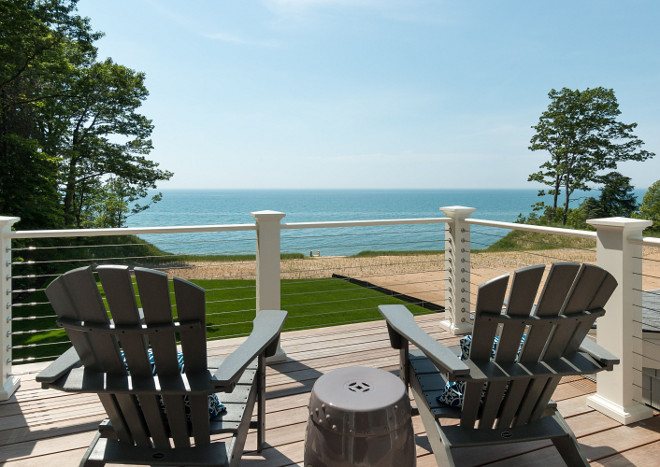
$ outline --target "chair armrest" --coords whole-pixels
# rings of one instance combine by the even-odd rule
[[[409,310],[404,305],[382,305],[378,307],[380,312],[386,320],[391,333],[392,331],[414,345],[426,355],[440,371],[447,374],[449,380],[454,380],[455,377],[461,375],[468,375],[470,371],[468,366],[462,361],[449,349],[431,337],[418,326]]]
[[[48,384],[53,383],[63,376],[70,372],[74,368],[81,367],[81,361],[74,347],[71,347],[37,375],[36,377],[36,381],[42,383],[43,388],[47,388]]]
[[[587,353],[590,356],[609,371],[613,369],[613,365],[620,364],[620,359],[615,356],[586,336],[580,346],[579,351]]]
[[[287,312],[283,310],[263,310],[258,312],[256,317],[253,322],[253,330],[247,339],[231,354],[224,359],[217,370],[212,376],[211,382],[216,387],[222,388],[227,392],[232,391],[238,380],[245,369],[256,357],[263,353],[267,353],[269,347],[278,340],[284,322],[287,316]]]

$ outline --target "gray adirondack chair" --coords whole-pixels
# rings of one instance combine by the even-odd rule
[[[61,275],[47,287],[46,293],[73,346],[36,377],[43,387],[72,392],[97,393],[108,415],[82,460],[80,465],[103,465],[107,463],[181,465],[239,465],[249,427],[257,429],[257,448],[260,452],[265,439],[265,381],[264,358],[276,352],[280,332],[287,313],[283,310],[258,312],[251,335],[230,355],[223,359],[207,359],[204,290],[185,280],[174,278],[176,319],[173,315],[167,275],[155,270],[134,268],[139,298],[138,306],[129,268],[124,266],[98,266],[97,271],[112,319],[110,319],[91,267],[77,269]],[[211,419],[209,412],[209,395],[217,393],[227,412]],[[229,442],[211,442],[211,434],[232,434]],[[183,369],[178,365],[177,336],[180,341],[183,358]],[[252,422],[252,414],[256,403],[258,420]]]
[[[594,265],[571,263],[557,263],[552,265],[540,296],[536,299],[545,265],[527,267],[514,271],[509,296],[505,302],[509,274],[500,276],[481,285],[478,292],[471,346],[468,360],[456,358],[460,350],[447,348],[419,328],[408,311],[402,305],[384,305],[379,308],[387,322],[391,345],[400,351],[401,377],[411,388],[438,465],[454,465],[451,449],[545,439],[550,439],[568,465],[589,465],[578,446],[575,436],[557,410],[551,397],[562,377],[610,370],[619,360],[585,336],[596,319],[605,313],[604,306],[617,285],[615,279],[606,271]],[[463,406],[458,408],[441,404],[437,398],[447,387],[447,381],[465,381]],[[459,425],[441,425],[440,419],[460,419]],[[495,341],[497,346],[494,358],[492,354]],[[409,351],[409,343],[418,348]]]

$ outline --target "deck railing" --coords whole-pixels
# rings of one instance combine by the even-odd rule
[[[520,267],[525,264],[492,265],[479,253],[472,254],[472,235],[499,235],[476,230],[485,227],[492,231],[523,230],[544,234],[577,237],[596,241],[596,262],[615,276],[620,286],[607,304],[607,314],[598,321],[598,342],[621,359],[621,365],[616,366],[614,371],[598,375],[598,391],[588,402],[592,407],[623,423],[629,423],[652,416],[652,410],[642,403],[642,376],[644,368],[660,368],[654,352],[658,341],[650,344],[642,331],[643,257],[642,247],[660,248],[658,239],[642,238],[642,231],[651,221],[618,218],[590,220],[597,232],[554,228],[470,218],[475,208],[451,206],[441,208],[446,217],[419,219],[400,219],[302,223],[284,223],[285,213],[267,211],[253,212],[254,224],[112,229],[37,231],[12,231],[11,227],[19,218],[0,217],[2,277],[5,293],[0,294],[1,331],[2,347],[0,400],[9,398],[21,381],[11,367],[14,361],[12,339],[13,308],[21,304],[11,302],[16,293],[12,286],[12,241],[22,239],[132,235],[149,235],[211,232],[227,235],[231,232],[254,232],[256,260],[254,268],[256,310],[281,308],[283,284],[281,278],[295,275],[295,270],[285,269],[280,255],[291,247],[283,248],[282,242],[297,242],[299,251],[303,244],[301,239],[286,233],[311,229],[359,229],[377,226],[407,226],[444,224],[444,239],[439,228],[431,234],[433,244],[424,249],[444,250],[444,254],[430,261],[440,262],[434,272],[444,275],[444,284],[433,284],[438,288],[443,288],[445,319],[439,325],[456,335],[470,332],[472,324],[470,316],[477,285],[487,279],[485,271],[490,269],[494,275]],[[562,258],[547,255],[537,262],[551,262]],[[279,358],[286,356],[284,348],[279,354]],[[239,307],[234,313],[247,313]],[[587,253],[593,254],[593,249],[586,247]],[[545,255],[529,252],[536,257]]]

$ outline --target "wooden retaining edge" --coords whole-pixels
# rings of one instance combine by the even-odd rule
[[[432,311],[441,312],[445,312],[445,307],[436,303],[425,300],[409,295],[405,294],[362,280],[333,273],[331,278],[336,278],[362,287],[374,290],[389,296],[393,296],[403,301],[417,305],[421,307]]]

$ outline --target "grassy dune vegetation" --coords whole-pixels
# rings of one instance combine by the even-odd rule
[[[560,235],[550,235],[543,233],[520,231],[516,230],[510,232],[504,237],[483,251],[490,252],[519,251],[524,250],[544,250],[568,248],[585,249],[596,248],[596,240],[564,236]]]

